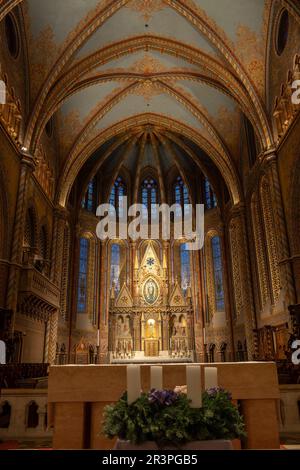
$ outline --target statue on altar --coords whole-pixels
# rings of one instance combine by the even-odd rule
[[[153,304],[156,302],[158,295],[158,287],[155,281],[151,278],[145,283],[144,288],[144,297],[147,303],[152,304]]]

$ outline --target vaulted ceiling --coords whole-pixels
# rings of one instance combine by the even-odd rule
[[[111,138],[144,133],[143,126],[153,126],[157,132],[172,132],[192,139],[211,159],[223,176],[228,186],[233,202],[238,202],[241,196],[237,172],[239,157],[241,118],[243,112],[252,123],[262,149],[269,149],[273,143],[270,121],[265,110],[265,73],[268,27],[272,0],[26,0],[22,2],[5,2],[13,4],[21,3],[26,27],[29,55],[32,111],[28,123],[24,143],[34,154],[46,124],[52,115],[56,117],[61,165],[61,177],[57,199],[63,205],[80,169],[99,147]]]

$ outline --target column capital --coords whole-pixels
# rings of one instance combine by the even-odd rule
[[[259,158],[261,163],[265,163],[266,164],[270,162],[277,161],[277,158],[278,156],[275,148],[271,148],[261,153],[260,158]]]
[[[65,219],[65,221],[68,217],[68,210],[63,206],[59,205],[54,208],[54,216],[56,216],[58,218]]]
[[[22,147],[20,151],[20,156],[21,164],[28,167],[31,171],[34,171],[37,166],[37,162],[33,155],[30,154],[28,150],[23,147]]]
[[[231,207],[228,213],[228,220],[230,221],[235,218],[246,215],[245,214],[245,209],[246,207],[244,202],[239,202]]]

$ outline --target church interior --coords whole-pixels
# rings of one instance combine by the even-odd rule
[[[0,4],[0,338],[6,349],[6,364],[0,365],[0,442],[9,439],[51,440],[51,430],[47,424],[47,379],[50,366],[89,365],[222,363],[275,362],[279,381],[278,424],[281,434],[300,441],[300,366],[292,362],[292,342],[300,338],[300,92],[296,97],[300,81],[300,4],[297,0],[23,0],[3,0]],[[204,244],[201,250],[189,251],[186,239],[99,239],[96,234],[98,205],[111,204],[120,218],[125,210],[120,201],[125,195],[129,205],[141,204],[149,210],[152,204],[204,205]]]

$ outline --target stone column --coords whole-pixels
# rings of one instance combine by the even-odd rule
[[[203,254],[202,250],[198,250],[200,251],[191,252],[192,261],[192,265],[194,269],[194,273],[192,295],[192,312],[193,316],[194,330],[192,334],[194,335],[193,342],[195,346],[196,357],[200,362],[204,362],[204,341],[203,328],[205,328],[205,322],[203,306],[203,284],[201,268],[201,261]]]
[[[292,270],[290,264],[284,262],[290,255],[289,243],[287,233],[286,218],[285,218],[281,187],[278,171],[277,155],[273,153],[265,155],[266,165],[266,173],[268,177],[268,180],[272,197],[272,204],[274,224],[274,228],[276,235],[278,259],[280,271],[281,288],[285,290],[286,302],[288,304],[294,304],[296,299],[295,296],[295,290]]]
[[[164,284],[164,289],[163,300],[164,304],[167,304],[169,299],[169,273],[168,269],[169,251],[169,242],[167,241],[163,241],[163,260],[162,264],[163,268]]]
[[[245,326],[245,335],[247,343],[248,355],[248,359],[251,360],[255,357],[255,343],[253,330],[256,328],[254,305],[252,291],[250,268],[248,244],[245,221],[245,210],[243,205],[233,206],[231,212],[231,216],[229,224],[229,240],[230,246],[231,268],[233,282],[234,298],[237,317],[240,317]]]
[[[48,354],[48,361],[51,365],[55,363],[56,355],[56,348],[58,329],[58,322],[59,314],[58,310],[53,313],[52,313],[50,318],[49,333]]]
[[[67,218],[67,212],[65,208],[61,207],[57,207],[54,211],[54,216],[52,238],[51,268],[50,277],[53,283],[57,285],[61,289],[62,272],[63,266],[64,237]]]
[[[73,357],[72,350],[73,345],[72,338],[72,333],[75,328],[76,330],[77,314],[78,286],[78,280],[79,258],[80,252],[79,239],[81,231],[81,228],[79,224],[74,226],[72,238],[72,252],[71,273],[70,277],[71,281],[71,291],[69,323],[69,333],[68,356],[68,360],[72,361]]]
[[[28,195],[29,183],[31,176],[36,164],[32,156],[24,152],[22,155],[21,161],[17,201],[14,225],[14,235],[11,256],[11,264],[9,272],[9,276],[7,292],[6,307],[13,311],[12,330],[12,335],[14,330],[19,284],[22,265],[23,241],[25,226],[27,205],[28,203]]]
[[[132,297],[133,299],[134,297],[134,271],[135,265],[136,247],[136,242],[132,242],[134,241],[130,242],[130,284],[129,286]]]
[[[144,315],[142,313],[141,324],[141,350],[144,351],[145,351],[145,323],[146,323],[144,319]]]
[[[227,345],[226,351],[227,355],[227,361],[233,361],[235,356],[235,351],[233,329],[233,317],[234,309],[231,298],[230,293],[230,284],[229,280],[230,266],[230,253],[228,253],[228,246],[226,237],[224,227],[222,227],[221,248],[222,257],[223,273],[223,279],[224,299],[225,303],[226,323],[226,338],[224,338]],[[249,259],[249,274],[250,272],[250,257]],[[253,306],[254,309],[254,303]]]
[[[106,363],[108,355],[108,325],[107,294],[109,291],[109,286],[107,285],[109,281],[108,271],[107,270],[108,262],[106,254],[107,254],[107,241],[101,241],[100,268],[100,290],[99,315],[100,319],[99,323],[100,327],[100,338],[99,361],[101,363]]]
[[[287,262],[291,262],[293,270],[295,282],[296,296],[296,303],[300,303],[300,254],[296,254],[289,260],[287,260]]]
[[[61,291],[62,285],[62,277],[64,257],[64,246],[65,230],[67,218],[67,212],[65,208],[61,207],[57,207],[54,211],[54,216],[52,238],[51,268],[50,275],[51,280]],[[54,363],[55,361],[59,319],[60,315],[60,311],[52,312],[49,322],[48,351],[48,363]]]
[[[141,346],[141,314],[136,312],[134,315],[134,350],[137,351],[141,351],[142,347]]]
[[[164,351],[169,351],[169,314],[167,313],[163,313],[162,316],[162,326],[163,340],[162,347]]]
[[[139,263],[137,253],[136,244],[134,250],[133,269],[133,277],[132,294],[134,305],[137,305],[139,296],[139,276],[138,278],[139,270]]]

